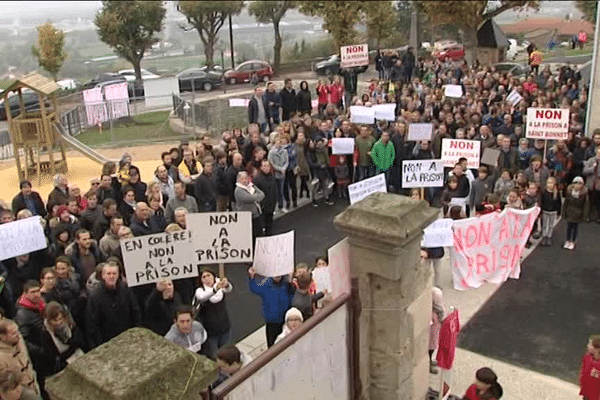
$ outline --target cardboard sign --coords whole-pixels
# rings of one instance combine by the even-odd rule
[[[347,237],[333,246],[328,251],[328,259],[329,263],[327,268],[329,272],[331,283],[331,295],[333,299],[345,293],[350,293],[351,288],[350,275],[350,247],[348,239]]]
[[[496,167],[498,164],[498,159],[501,153],[501,151],[497,149],[485,148],[481,159],[481,164],[483,164]]]
[[[162,279],[169,279],[173,280],[198,276],[198,268],[193,248],[191,231],[185,230],[169,233],[161,233],[120,240],[125,270],[127,275],[127,282],[130,287],[157,282]]]
[[[481,142],[476,140],[454,139],[448,139],[446,138],[442,140],[442,148],[441,157],[444,162],[444,167],[454,167],[458,160],[463,157],[467,158],[468,164],[468,168],[471,169],[478,168],[480,164],[480,156]]]
[[[229,107],[248,107],[250,99],[229,99]]]
[[[396,121],[395,109],[396,111],[396,106],[395,102],[390,104],[378,104],[371,107],[374,111],[375,115],[375,119],[379,120]]]
[[[456,85],[448,84],[444,86],[444,93],[445,97],[460,98],[463,96],[463,90],[461,85]]]
[[[444,164],[442,160],[404,160],[402,163],[402,188],[438,187],[442,187],[444,183]]]
[[[41,221],[41,217],[35,216],[0,225],[0,260],[3,260],[46,248],[47,244]]]
[[[534,139],[557,140],[566,140],[568,137],[570,110],[568,109],[527,108],[527,118],[526,137]]]
[[[454,243],[453,238],[453,232],[452,230],[453,220],[448,218],[443,218],[435,221],[426,228],[425,229],[423,235],[422,247],[430,248],[439,247],[446,247],[453,246]]]
[[[432,137],[433,133],[433,124],[429,123],[411,123],[408,127],[408,135],[407,140],[412,141],[430,141]]]
[[[211,213],[198,213],[188,214],[186,218],[188,226],[192,233],[192,241],[197,258],[197,264],[235,263],[252,261],[252,217],[251,212],[213,212]]]
[[[514,106],[515,106],[524,98],[515,90],[514,90],[507,96],[506,100],[509,102]]]
[[[267,277],[274,277],[287,275],[293,272],[294,268],[294,230],[283,234],[266,237],[257,237],[253,265],[257,274]]]
[[[360,45],[356,45],[344,46],[340,47],[340,67],[345,68],[368,65],[369,63],[368,44],[362,44]]]
[[[501,213],[493,213],[474,218],[453,221],[453,228],[454,245],[451,249],[452,270],[454,289],[461,290],[480,287],[484,282],[500,283],[505,281],[510,277],[518,280],[520,273],[520,260],[521,254],[540,211],[539,206],[525,210],[518,210],[506,207]]]
[[[341,154],[345,155],[346,154],[354,154],[354,138],[332,138],[332,154],[336,155]]]
[[[350,106],[350,111],[351,123],[375,124],[375,111],[372,107],[358,106]]]
[[[358,182],[350,185],[348,187],[350,203],[353,204],[361,200],[366,197],[372,193],[379,192],[387,192],[387,186],[384,173],[378,175]]]

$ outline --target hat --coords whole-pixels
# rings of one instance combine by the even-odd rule
[[[573,179],[572,183],[579,183],[584,184],[584,179],[580,176],[578,176]]]
[[[298,309],[294,307],[292,307],[286,312],[285,317],[285,321],[287,322],[289,318],[294,317],[300,318],[301,321],[303,321],[303,317],[301,311]]]

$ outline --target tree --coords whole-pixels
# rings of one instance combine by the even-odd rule
[[[279,71],[282,42],[279,25],[281,20],[287,11],[295,6],[293,1],[283,0],[285,1],[253,1],[249,6],[249,14],[254,16],[257,21],[261,23],[272,23],[274,28],[275,40],[273,49],[274,51],[274,63],[273,67],[276,74]]]
[[[455,0],[435,1],[415,0],[414,3],[418,10],[426,14],[431,23],[436,25],[449,24],[454,24],[460,27],[463,31],[464,43],[467,61],[472,62],[476,59],[475,50],[477,46],[477,29],[481,23],[500,14],[505,11],[511,9],[518,9],[530,7],[535,9],[539,9],[539,0],[498,0],[494,2],[495,8],[489,9],[487,0],[477,0],[463,1]]]
[[[320,16],[324,19],[323,28],[329,32],[334,39],[335,45],[338,49],[341,46],[354,44],[358,34],[354,26],[363,19],[363,5],[368,2],[348,1],[301,1],[299,9],[302,13],[314,16]]]
[[[55,82],[59,72],[67,56],[66,52],[64,50],[65,35],[63,31],[55,28],[50,22],[37,27],[38,35],[38,48],[34,45],[31,49],[32,53],[37,59],[40,66],[45,70],[52,75]]]
[[[583,18],[595,25],[596,21],[597,11],[598,5],[597,1],[593,0],[576,0],[575,3],[577,9],[583,13]]]
[[[396,22],[396,13],[391,1],[367,1],[364,6],[364,10],[366,17],[366,25],[369,38],[375,39],[377,48],[379,48],[381,40],[390,37],[394,30]],[[409,15],[409,22],[410,20],[410,13]]]
[[[104,0],[101,10],[97,13],[94,21],[101,41],[113,48],[117,55],[129,61],[133,66],[137,80],[141,80],[141,62],[146,51],[159,40],[153,36],[161,30],[166,11],[162,1],[128,1]]]
[[[178,6],[179,11],[186,16],[188,22],[193,28],[197,30],[204,47],[204,51],[206,59],[205,62],[208,68],[212,68],[214,64],[214,48],[217,41],[217,35],[229,15],[235,15],[239,14],[244,6],[243,1],[223,1],[219,2],[207,1],[179,1]],[[184,30],[190,29],[183,27]]]

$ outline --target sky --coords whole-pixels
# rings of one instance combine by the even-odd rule
[[[101,1],[1,1],[0,6],[2,10],[2,17],[40,16],[46,15],[49,17],[60,15],[64,17],[72,15],[85,14],[93,15],[101,6]]]

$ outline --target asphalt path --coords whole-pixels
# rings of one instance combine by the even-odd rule
[[[334,198],[335,204],[330,206],[322,203],[316,208],[309,204],[290,212],[275,220],[273,228],[274,234],[284,233],[291,230],[295,230],[295,262],[306,262],[311,266],[317,256],[326,254],[328,249],[344,237],[334,228],[333,218],[347,208],[348,202]],[[226,266],[226,275],[232,283],[234,288],[232,292],[226,296],[227,308],[232,327],[232,341],[236,343],[261,327],[263,323],[260,298],[249,291],[247,281],[249,264],[232,264]]]

